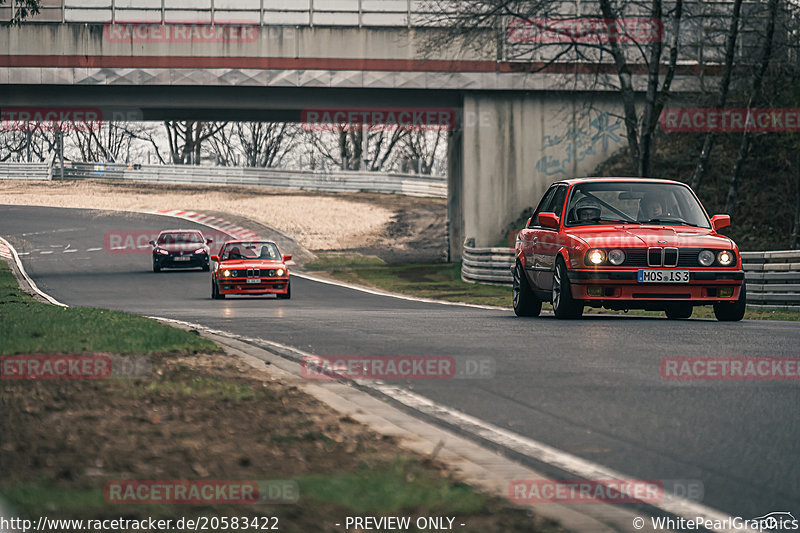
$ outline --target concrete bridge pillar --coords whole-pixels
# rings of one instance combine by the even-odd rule
[[[514,93],[487,92],[464,93],[462,131],[451,134],[449,149],[449,175],[450,255],[453,262],[460,259],[464,239],[473,240],[476,247],[488,247],[497,245],[506,226],[519,217],[526,208],[535,206],[548,186],[554,181],[591,174],[594,168],[625,144],[624,126],[618,114],[615,95],[593,94],[590,106],[584,93],[515,92]]]

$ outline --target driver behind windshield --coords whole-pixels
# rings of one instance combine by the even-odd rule
[[[577,202],[574,208],[575,217],[577,221],[592,221],[601,217],[602,208],[599,205],[588,198],[583,198]]]
[[[659,198],[652,194],[648,194],[640,202],[640,221],[649,221],[658,218],[664,214],[664,209]]]

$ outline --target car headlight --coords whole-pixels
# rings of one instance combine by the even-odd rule
[[[621,265],[625,260],[625,254],[622,250],[618,249],[614,249],[608,252],[608,260],[612,265],[617,266]]]
[[[735,255],[731,251],[725,250],[717,253],[717,260],[721,266],[730,266],[735,260]]]
[[[281,277],[285,274],[285,270],[282,268],[278,268],[276,271],[276,273],[277,277]]]
[[[698,261],[701,266],[707,267],[711,265],[714,261],[715,257],[713,252],[709,250],[702,250],[698,256]]]
[[[195,254],[203,254],[205,253],[205,249],[203,248],[199,249],[198,249],[193,252]]]
[[[155,250],[157,254],[167,255],[170,253],[166,250],[162,249],[159,248]]]
[[[224,277],[230,277],[231,275],[231,271],[229,270],[224,270],[222,274],[223,274]]]
[[[586,258],[589,264],[594,265],[599,265],[603,263],[606,258],[606,254],[603,250],[599,249],[592,249],[587,252]]]

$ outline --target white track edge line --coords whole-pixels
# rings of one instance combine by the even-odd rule
[[[0,241],[9,248],[13,256],[15,263],[26,281],[35,292],[52,304],[62,307],[70,307],[67,305],[60,302],[48,294],[38,288],[36,284],[27,273],[19,257],[15,248],[7,240],[0,236]]]
[[[631,477],[611,469],[576,456],[540,442],[507,430],[438,403],[418,394],[395,386],[359,380],[359,384],[378,391],[401,404],[435,419],[457,427],[467,433],[578,476],[590,480],[606,479],[620,481],[630,480]],[[653,503],[647,501],[647,505],[689,520],[694,520],[698,517],[708,520],[724,522],[733,516],[685,498],[664,494],[663,501]],[[297,348],[264,339],[248,337],[205,327],[199,324],[179,320],[150,316],[150,318],[168,323],[178,324],[225,337],[268,346],[284,351],[294,353],[301,357],[316,357]],[[758,533],[750,529],[711,529],[720,533]]]

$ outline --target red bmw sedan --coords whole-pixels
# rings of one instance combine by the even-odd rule
[[[581,178],[554,183],[546,192],[526,227],[517,234],[513,272],[513,306],[517,316],[539,316],[542,302],[551,302],[557,318],[579,318],[586,305],[618,310],[639,309],[664,311],[669,318],[690,318],[696,305],[713,305],[716,318],[721,321],[742,320],[746,305],[746,290],[740,254],[736,243],[717,232],[731,224],[728,214],[709,217],[691,188],[679,182],[659,179],[625,178]]]
[[[227,241],[218,254],[210,257],[216,264],[212,273],[211,295],[213,299],[224,299],[226,295],[258,295],[275,294],[278,299],[291,299],[290,275],[286,262],[291,260],[292,255],[281,255],[276,243],[268,241],[237,241]]]

